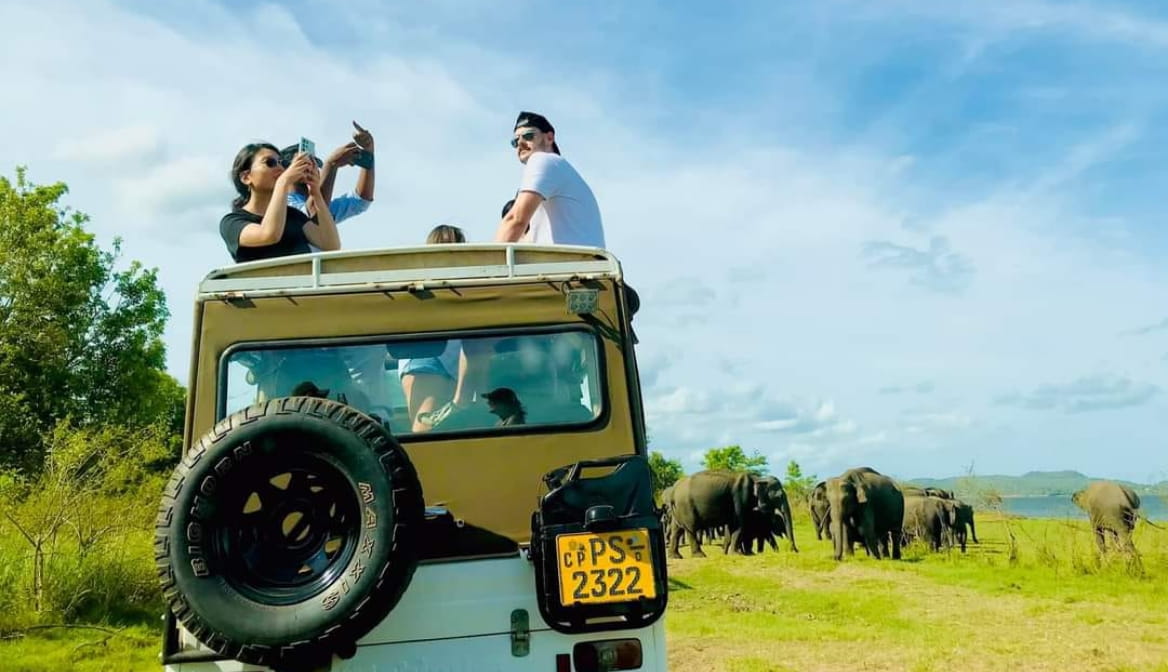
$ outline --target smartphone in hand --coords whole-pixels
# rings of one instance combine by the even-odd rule
[[[299,152],[315,157],[315,143],[307,138],[301,137],[299,145]]]

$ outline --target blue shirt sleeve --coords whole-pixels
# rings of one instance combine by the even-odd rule
[[[351,192],[335,198],[330,202],[330,211],[333,217],[334,222],[338,224],[348,218],[362,214],[369,208],[371,202],[365,200],[354,192]]]

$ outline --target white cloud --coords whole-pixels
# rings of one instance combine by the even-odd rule
[[[974,273],[974,265],[965,255],[950,252],[947,239],[943,236],[933,236],[925,250],[886,241],[867,241],[861,249],[871,268],[901,268],[913,271],[910,277],[913,283],[940,292],[960,292],[968,286]]]
[[[1114,374],[1096,374],[1082,377],[1065,384],[1044,384],[1025,394],[1012,393],[999,397],[997,401],[1003,405],[1014,405],[1033,410],[1061,410],[1067,413],[1080,413],[1123,408],[1145,404],[1160,392],[1160,388],[1152,384],[1133,380],[1125,376]]]
[[[763,99],[727,100],[680,89],[660,95],[616,96],[638,83],[634,71],[590,60],[548,76],[544,62],[506,54],[496,42],[461,40],[438,22],[407,30],[378,4],[334,7],[329,29],[361,29],[322,41],[299,14],[270,4],[237,15],[219,3],[194,1],[175,20],[152,19],[111,3],[0,4],[0,25],[13,26],[0,46],[2,158],[9,164],[29,163],[34,181],[69,183],[68,204],[89,213],[100,240],[125,235],[124,255],[158,268],[174,317],[167,332],[171,371],[185,377],[192,287],[209,269],[229,261],[216,226],[234,194],[226,173],[239,146],[260,138],[284,145],[305,134],[324,149],[346,141],[351,118],[369,126],[378,142],[377,200],[370,212],[341,226],[346,248],[415,243],[439,220],[461,224],[476,241],[492,235],[500,205],[514,193],[519,169],[504,140],[518,109],[542,109],[554,121],[567,155],[598,193],[610,244],[645,301],[636,323],[654,445],[689,457],[720,443],[814,458],[819,470],[868,462],[941,471],[975,451],[990,465],[1058,466],[1073,453],[1092,465],[1095,444],[1110,438],[1153,436],[1162,427],[1150,400],[1121,422],[1103,414],[1024,414],[992,403],[1001,389],[1036,390],[1019,398],[1045,400],[1039,382],[1069,379],[1086,364],[1104,371],[1141,371],[1146,381],[1055,402],[1063,410],[1135,399],[1168,382],[1156,338],[1115,340],[1122,328],[1145,323],[1162,305],[1166,271],[1139,255],[1149,239],[1138,221],[1119,220],[1124,237],[1103,238],[1073,197],[1120,153],[1147,141],[1153,127],[1124,118],[1125,98],[1117,99],[1107,123],[1050,141],[1055,159],[1033,173],[1013,173],[1014,146],[958,147],[960,156],[988,151],[994,176],[975,185],[934,183],[935,150],[924,142],[868,142],[898,134],[809,126],[745,133],[739,121],[773,112]],[[971,25],[997,39],[985,26],[1046,34],[1058,27],[1156,46],[1164,26],[1100,8],[966,3],[942,10],[919,2],[906,7],[927,21]],[[882,65],[870,54],[821,80],[815,64],[791,63],[811,117],[840,118],[852,67]],[[924,83],[917,93],[890,100],[880,128],[935,128],[955,120],[930,117],[941,97],[972,85],[946,69],[943,90]],[[936,402],[930,413],[902,417],[907,405]],[[1016,134],[1035,130],[1005,117],[994,122]],[[863,16],[906,13],[864,3]],[[1049,77],[1042,85],[1071,91],[1075,82]],[[856,251],[873,242],[868,260],[883,267],[876,273]],[[708,119],[717,119],[720,136],[699,132]],[[353,184],[350,170],[341,174],[339,188]],[[843,51],[823,54],[838,67]],[[976,85],[994,87],[993,72]]]
[[[99,132],[93,136],[63,140],[56,146],[51,155],[55,159],[65,161],[116,163],[136,165],[159,157],[163,151],[163,143],[158,129],[148,124],[139,124]]]
[[[215,221],[215,214],[224,208],[215,205],[222,197],[225,172],[220,161],[208,156],[187,156],[170,162],[158,164],[139,174],[115,179],[113,185],[117,206],[124,212],[138,212],[139,220],[131,223],[160,232],[171,233],[168,218],[193,211]]]

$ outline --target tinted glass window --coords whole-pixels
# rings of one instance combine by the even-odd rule
[[[456,339],[399,341],[330,346],[249,348],[234,351],[227,359],[226,414],[270,398],[294,395],[322,396],[349,404],[386,422],[395,435],[487,429],[506,431],[508,427],[527,425],[565,425],[589,423],[603,412],[596,336],[588,332],[576,331],[484,337],[468,335]],[[461,404],[453,404],[458,385],[462,384]]]

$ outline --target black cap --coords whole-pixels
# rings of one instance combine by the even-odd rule
[[[521,111],[518,116],[513,130],[518,128],[527,126],[536,128],[542,132],[554,132],[554,128],[545,116],[533,112]]]
[[[526,111],[521,111],[518,116],[513,130],[523,127],[532,127],[544,133],[555,132],[554,128],[546,117],[537,113]],[[561,154],[557,144],[553,141],[552,149],[557,154]]]
[[[500,387],[485,393],[484,397],[492,402],[515,403],[519,402],[516,394],[512,389],[505,387]]]

